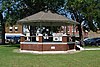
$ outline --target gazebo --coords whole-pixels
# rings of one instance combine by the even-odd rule
[[[77,22],[72,20],[70,20],[67,18],[63,16],[56,13],[52,13],[51,11],[45,11],[47,12],[43,11],[41,11],[35,14],[22,19],[18,21],[19,24],[26,25],[35,26],[32,28],[39,27],[39,29],[40,33],[39,31],[37,36],[35,31],[34,34],[36,35],[26,36],[23,34],[21,37],[20,44],[20,48],[21,50],[25,50],[40,51],[66,51],[71,49],[75,49],[75,42],[73,40],[69,40],[71,39],[71,36],[69,35],[67,35],[67,27],[68,25],[72,25],[74,26],[80,23]],[[60,27],[63,26],[63,32],[59,31],[61,32],[55,32],[53,31],[53,27]],[[49,27],[49,29],[46,29],[45,32],[42,31],[47,27]],[[29,37],[29,39],[27,42],[26,37]],[[46,34],[44,35],[44,33],[46,33],[48,34]],[[49,32],[49,33],[46,32],[50,31]],[[35,30],[34,28],[33,30]],[[48,35],[49,34],[51,35]],[[48,39],[45,39],[46,38]]]

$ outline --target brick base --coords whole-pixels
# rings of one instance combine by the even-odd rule
[[[66,44],[21,44],[20,46],[21,50],[27,50],[40,51],[66,51],[71,49],[75,49],[75,44],[68,44],[70,45]]]

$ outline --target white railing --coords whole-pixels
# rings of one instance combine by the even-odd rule
[[[42,36],[42,42],[62,42],[62,37],[64,36]],[[24,36],[25,40],[25,42],[38,42],[39,40],[39,36]],[[71,42],[72,41],[72,37],[71,36],[67,36],[67,42]]]

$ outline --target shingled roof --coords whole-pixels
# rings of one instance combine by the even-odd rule
[[[56,13],[53,13],[50,11],[47,12],[41,11],[37,13],[22,19],[17,22],[21,24],[27,24],[38,25],[42,24],[40,25],[47,25],[45,26],[50,25],[50,26],[53,25],[59,25],[57,26],[61,25],[59,26],[63,25],[68,24],[74,25],[72,24],[80,24],[78,22],[71,20],[63,16]]]

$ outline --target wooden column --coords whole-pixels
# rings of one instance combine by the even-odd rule
[[[43,44],[37,44],[37,50],[39,51],[43,51]],[[41,34],[38,35],[39,41],[39,43],[42,43],[43,39],[42,41],[43,35]]]
[[[66,34],[68,34],[68,25],[66,25]]]
[[[43,35],[41,34],[38,35],[39,38],[39,42],[42,42]]]
[[[21,42],[24,42],[25,40],[25,35],[21,35],[20,40],[20,48],[22,51],[24,49],[23,44]]]

